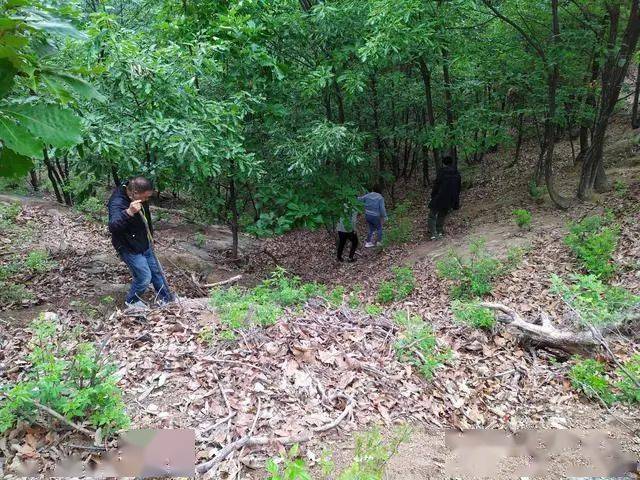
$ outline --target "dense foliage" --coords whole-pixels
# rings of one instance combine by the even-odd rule
[[[391,188],[399,180],[429,181],[444,151],[453,153],[461,164],[472,166],[497,148],[515,146],[513,166],[517,164],[523,137],[538,138],[541,160],[532,175],[534,185],[545,184],[554,202],[564,204],[553,188],[553,145],[560,136],[580,135],[576,161],[583,160],[579,197],[607,184],[601,160],[604,134],[609,117],[615,109],[640,33],[638,0],[627,2],[592,1],[474,0],[437,1],[399,0],[278,0],[243,0],[234,2],[205,0],[93,0],[64,2],[39,0],[0,0],[0,20],[0,175],[24,175],[36,161],[30,180],[38,187],[38,171],[45,172],[61,203],[81,202],[96,193],[96,188],[138,172],[154,177],[159,190],[198,199],[198,211],[204,218],[228,221],[235,232],[243,226],[258,234],[281,233],[294,227],[317,227],[332,222],[351,207],[355,197],[370,181],[379,180]]]

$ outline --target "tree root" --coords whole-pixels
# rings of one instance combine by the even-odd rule
[[[513,327],[517,328],[525,339],[533,343],[566,351],[572,353],[592,349],[600,344],[592,330],[588,331],[576,332],[557,329],[546,314],[541,315],[542,325],[539,325],[525,321],[516,311],[505,305],[496,303],[484,302],[479,305],[504,314],[497,317],[498,321]]]

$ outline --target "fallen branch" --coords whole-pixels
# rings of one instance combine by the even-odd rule
[[[235,412],[231,412],[231,413],[221,419],[211,426],[208,427],[199,432],[199,435],[202,436],[214,430],[221,425],[225,423],[235,416],[236,414]]]
[[[39,403],[39,402],[35,400],[31,400],[34,406],[40,410],[47,413],[75,430],[84,434],[91,438],[95,438],[95,433],[67,419],[62,415],[48,407]]]
[[[551,322],[547,316],[543,315],[542,326],[525,321],[515,310],[505,305],[496,303],[482,302],[480,306],[501,312],[503,315],[497,318],[499,322],[507,324],[520,330],[526,339],[539,344],[571,352],[580,351],[597,346],[599,343],[591,331],[575,332],[557,329]]]
[[[235,276],[223,281],[207,284],[202,285],[202,287],[207,288],[212,288],[236,282],[243,278],[243,275],[237,275]]]
[[[340,398],[346,399],[347,403],[342,413],[333,421],[323,426],[314,428],[313,427],[312,431],[318,433],[324,432],[334,428],[340,424],[346,417],[352,413],[355,402],[353,398],[345,394],[336,394],[329,398],[333,400]]]
[[[229,444],[223,448],[216,454],[214,458],[206,462],[199,464],[196,468],[196,472],[200,474],[204,474],[216,465],[226,459],[232,453],[244,447],[261,446],[267,445],[273,443],[278,443],[282,445],[289,445],[307,442],[311,439],[311,435],[306,435],[287,437],[273,437],[259,436],[253,437],[248,435],[243,437],[236,441]]]

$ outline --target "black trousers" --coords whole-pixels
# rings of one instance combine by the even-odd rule
[[[355,232],[338,232],[338,247],[337,256],[341,261],[343,254],[344,248],[348,239],[351,243],[351,246],[349,254],[349,258],[353,258],[357,248],[359,242],[358,241],[357,233]]]

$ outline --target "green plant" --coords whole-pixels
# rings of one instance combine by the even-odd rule
[[[396,353],[400,361],[409,362],[418,368],[422,375],[428,379],[432,379],[436,370],[442,366],[444,362],[450,358],[450,350],[438,347],[435,335],[432,330],[431,326],[424,322],[420,316],[412,315],[405,311],[400,311],[395,313],[395,321],[402,328],[394,345]]]
[[[611,286],[607,285],[594,275],[574,275],[570,277],[572,283],[567,283],[556,275],[552,275],[552,291],[560,295],[573,311],[578,314],[582,322],[595,325],[609,325],[621,323],[630,312],[640,304],[640,297],[620,287]]]
[[[389,219],[385,227],[385,234],[383,242],[384,246],[406,243],[412,238],[413,228],[411,218],[409,215],[412,206],[410,201],[404,201],[396,206],[389,214]]]
[[[348,304],[350,308],[355,309],[359,307],[361,302],[360,303],[359,294],[362,289],[362,287],[358,285],[359,286],[354,286],[348,296],[347,301]]]
[[[102,220],[105,215],[106,208],[105,203],[101,200],[95,197],[88,197],[81,202],[75,205],[76,210],[95,220]]]
[[[364,433],[356,435],[354,457],[351,463],[340,473],[333,475],[335,467],[334,463],[329,459],[328,451],[323,451],[320,461],[322,479],[337,478],[337,480],[382,480],[387,463],[396,454],[400,444],[408,440],[410,433],[410,429],[404,425],[396,429],[389,440],[385,440],[378,428],[374,428]],[[268,474],[268,480],[313,480],[310,470],[304,459],[299,458],[299,447],[296,443],[289,451],[284,453],[280,458],[267,461],[265,468]]]
[[[339,307],[343,303],[346,290],[344,286],[338,286],[333,289],[327,294],[327,299],[333,307]]]
[[[33,272],[38,273],[44,273],[49,271],[57,266],[57,262],[56,262],[50,258],[48,252],[41,250],[34,250],[28,254],[25,263],[26,268]]]
[[[624,363],[624,368],[617,368],[616,372],[620,379],[616,384],[617,389],[621,392],[619,396],[620,400],[630,403],[640,403],[640,389],[637,382],[640,381],[640,354],[636,354]]]
[[[164,210],[156,210],[154,213],[156,221],[161,222],[169,220],[170,216],[168,212]]]
[[[617,245],[619,234],[619,227],[612,225],[613,217],[610,213],[604,216],[595,216],[587,217],[580,221],[569,225],[569,235],[565,238],[565,242],[582,262],[587,271],[603,279],[608,279],[615,273],[616,268],[612,261],[612,257]]]
[[[539,202],[543,199],[543,197],[546,192],[546,186],[538,186],[535,180],[532,179],[528,184],[529,190],[529,195],[535,200]]]
[[[454,316],[458,321],[472,326],[476,328],[489,329],[493,328],[496,321],[495,316],[491,310],[480,306],[478,302],[466,302],[455,300],[452,305]]]
[[[373,316],[377,316],[381,314],[383,310],[381,306],[373,304],[367,304],[364,309],[366,314]]]
[[[436,266],[439,275],[453,282],[451,296],[455,299],[467,299],[484,296],[491,293],[493,280],[506,271],[505,267],[499,260],[489,255],[485,248],[485,243],[483,239],[476,239],[470,246],[470,258],[465,258],[453,251],[442,261],[437,262]]]
[[[298,277],[290,277],[283,268],[279,267],[270,276],[260,284],[252,289],[243,289],[239,287],[231,287],[225,290],[221,288],[212,290],[210,299],[211,303],[219,313],[222,322],[226,327],[226,331],[231,331],[256,325],[272,325],[283,313],[285,307],[300,305],[312,297],[325,295],[326,290],[323,286],[313,283],[302,283]],[[228,339],[233,335],[226,334]]]
[[[590,398],[596,398],[609,405],[615,402],[616,398],[613,392],[610,384],[605,374],[605,364],[592,359],[576,359],[575,363],[571,368],[569,375],[570,380],[574,388],[580,391]]]
[[[202,248],[206,245],[207,238],[204,234],[200,232],[196,232],[194,236],[194,243],[197,247]]]
[[[522,209],[518,209],[513,211],[513,216],[514,214],[516,224],[521,228],[526,230],[530,230],[531,226],[532,218],[532,214],[528,210]]]
[[[306,463],[303,458],[297,458],[299,451],[299,445],[295,443],[288,452],[286,452],[281,456],[282,468],[278,465],[274,459],[268,460],[265,467],[266,471],[270,474],[269,480],[312,480],[312,476]]]
[[[407,441],[410,435],[410,429],[406,426],[400,426],[395,430],[390,439],[386,441],[378,428],[374,428],[362,434],[356,435],[354,458],[351,464],[342,472],[337,476],[338,480],[383,480],[386,466],[390,459],[396,454],[399,447],[402,443]]]
[[[614,187],[616,194],[618,197],[623,198],[627,196],[628,194],[629,189],[628,184],[621,180],[616,180]]]
[[[0,281],[0,304],[5,305],[15,303],[21,303],[24,301],[28,301],[33,300],[34,297],[32,293],[28,291],[24,285],[12,283],[10,282]]]
[[[208,326],[203,326],[205,327],[202,327],[197,336],[198,341],[205,344],[209,344],[213,341],[214,337],[214,333],[212,328]]]
[[[415,278],[412,269],[409,267],[394,267],[392,270],[394,274],[394,278],[390,281],[383,281],[378,288],[377,301],[384,304],[404,299],[410,295],[415,288]]]
[[[0,228],[9,230],[15,223],[18,216],[22,212],[22,207],[20,203],[14,202],[12,203],[0,202]]]
[[[104,435],[109,435],[128,426],[129,422],[114,373],[116,369],[115,365],[103,361],[104,352],[98,353],[93,344],[80,342],[75,331],[65,335],[61,332],[56,319],[47,318],[43,315],[32,324],[32,338],[29,347],[31,351],[29,356],[30,366],[25,380],[12,385],[0,386],[0,434],[10,429],[20,420],[35,422],[40,412],[38,405],[47,407],[71,420],[80,419],[101,430]]]

